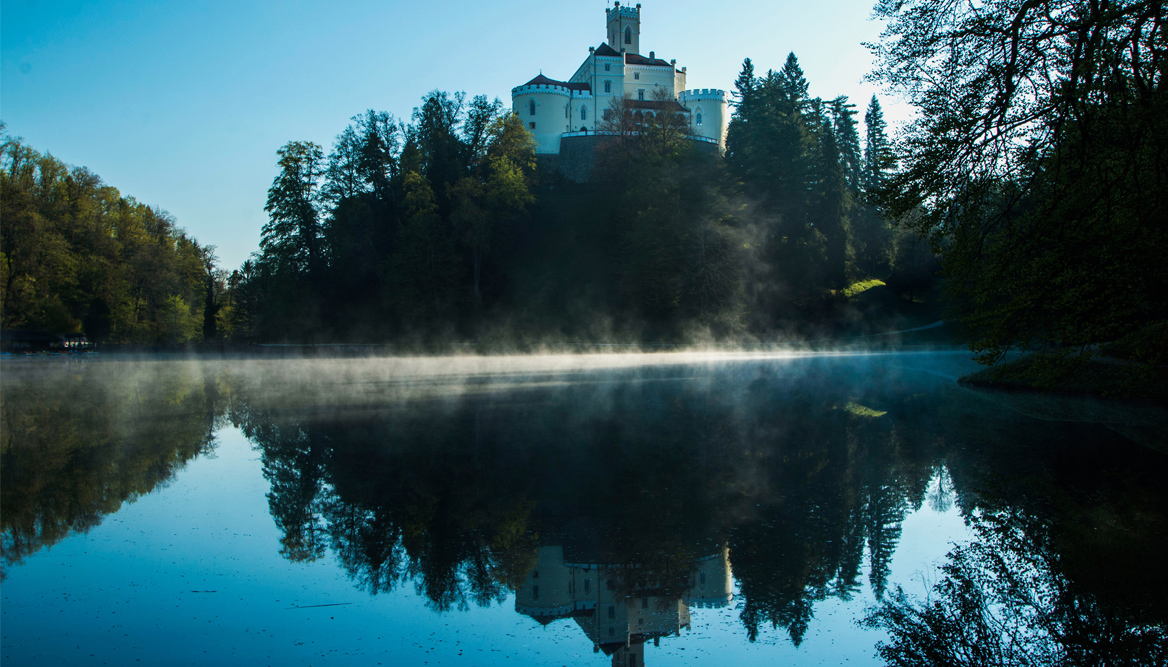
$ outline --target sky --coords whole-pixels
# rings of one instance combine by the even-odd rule
[[[605,0],[558,2],[527,0],[399,2],[391,1],[316,2],[301,0],[167,2],[163,1],[0,0],[0,115],[9,133],[71,165],[86,166],[124,195],[169,211],[199,243],[216,245],[221,267],[236,268],[258,247],[267,191],[277,173],[276,150],[290,140],[313,140],[328,149],[353,116],[372,108],[406,120],[425,93],[436,89],[497,97],[510,106],[510,90],[541,73],[564,81],[605,37]],[[871,95],[878,94],[890,122],[906,117],[908,109],[862,78],[872,67],[864,42],[877,40],[883,25],[870,19],[873,0],[821,0],[817,2],[649,0],[642,3],[641,50],[688,67],[687,86],[731,90],[745,58],[752,58],[758,73],[781,68],[789,51],[797,54],[815,97],[849,96],[862,113]]]

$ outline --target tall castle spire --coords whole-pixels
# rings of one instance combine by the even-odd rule
[[[633,8],[621,6],[620,2],[615,2],[613,8],[606,9],[608,44],[615,49],[619,51],[623,50],[634,54],[639,54],[640,13],[641,7],[639,3]]]

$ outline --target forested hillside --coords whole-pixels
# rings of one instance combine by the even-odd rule
[[[725,158],[696,150],[681,116],[642,114],[623,104],[600,127],[611,139],[599,147],[591,181],[576,184],[537,164],[532,139],[521,122],[497,101],[436,91],[426,95],[407,123],[373,110],[354,117],[328,153],[316,143],[292,140],[278,151],[279,173],[268,192],[268,219],[259,251],[230,278],[230,328],[234,341],[401,341],[428,344],[464,340],[516,342],[684,342],[867,331],[893,323],[898,299],[909,304],[932,284],[937,264],[926,242],[896,228],[866,201],[894,168],[879,103],[871,99],[861,140],[854,106],[844,96],[827,101],[809,98],[807,82],[793,53],[781,71],[756,76],[749,59],[737,83],[737,101]],[[861,311],[849,300],[868,287],[880,287],[882,309]]]
[[[84,167],[70,167],[47,153],[43,155],[14,137],[5,135],[0,150],[0,306],[5,329],[42,329],[57,333],[84,333],[93,341],[151,344],[156,343],[182,344],[215,335],[215,303],[207,310],[208,294],[214,294],[215,283],[224,279],[214,271],[213,246],[203,246],[186,234],[166,212],[125,197]]]
[[[549,343],[636,343],[767,340],[861,334],[924,321],[903,319],[933,282],[937,264],[927,243],[890,223],[869,201],[896,169],[879,102],[871,99],[861,129],[848,98],[810,99],[806,79],[793,53],[780,70],[757,75],[748,59],[736,84],[736,102],[724,156],[697,149],[683,115],[645,113],[621,101],[600,127],[606,134],[588,183],[571,182],[537,158],[529,131],[497,100],[433,91],[405,122],[373,109],[352,118],[329,151],[311,141],[290,141],[279,149],[259,251],[230,275],[215,267],[214,246],[199,246],[166,213],[126,197],[84,168],[73,168],[8,136],[3,144],[3,327],[86,333],[91,340],[142,344],[388,342],[440,349],[456,341],[526,347]]]

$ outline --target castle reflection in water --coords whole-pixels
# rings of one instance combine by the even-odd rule
[[[563,619],[573,619],[593,643],[593,650],[611,656],[613,667],[638,667],[645,664],[645,643],[651,640],[658,646],[661,637],[675,636],[690,626],[690,607],[714,608],[727,606],[733,600],[731,572],[726,547],[695,562],[687,572],[662,574],[640,565],[597,562],[594,555],[555,545],[539,547],[537,563],[515,594],[515,610],[545,625]]]

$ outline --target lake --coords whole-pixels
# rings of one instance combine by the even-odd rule
[[[1168,421],[1162,408],[1110,401],[971,390],[955,381],[977,367],[960,351],[867,354],[691,353],[370,359],[4,359],[0,457],[2,552],[0,651],[5,665],[192,664],[620,665],[881,664],[911,655],[966,656],[968,664],[1016,663],[1022,655],[1056,663],[1152,664],[1168,655],[1168,521]]]

